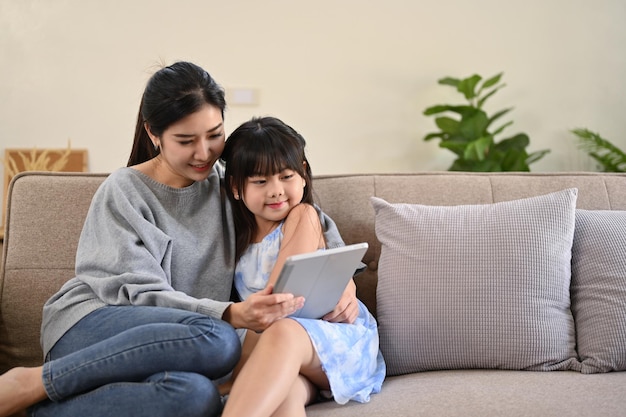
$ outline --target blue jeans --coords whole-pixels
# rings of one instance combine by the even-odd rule
[[[228,374],[234,367],[240,356],[241,344],[235,330],[226,322],[196,313],[169,308],[130,306],[110,306],[96,310],[77,323],[58,341],[49,353],[43,368],[43,380],[49,399],[34,406],[29,410],[32,416],[40,417],[87,416],[143,417],[174,416],[219,416],[222,408],[220,397],[213,381]]]

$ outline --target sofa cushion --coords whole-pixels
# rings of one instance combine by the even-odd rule
[[[571,251],[574,231],[577,190],[573,188],[540,196],[511,201],[480,205],[434,206],[411,204],[390,204],[379,198],[370,198],[376,214],[375,233],[382,244],[377,295],[381,348],[391,375],[430,370],[473,368],[486,368],[540,370],[574,369],[580,366],[576,358],[574,326],[570,308]]]
[[[593,373],[626,370],[626,211],[598,211],[576,210],[576,226],[572,251],[572,283],[571,288],[572,310],[576,322],[577,349],[581,362],[581,373]]]

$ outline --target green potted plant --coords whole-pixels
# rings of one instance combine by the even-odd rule
[[[489,117],[483,108],[486,101],[506,84],[500,83],[503,72],[483,81],[483,77],[476,74],[463,79],[447,77],[438,80],[439,84],[453,87],[466,98],[467,104],[452,105],[448,104],[431,106],[424,111],[425,116],[437,116],[434,121],[440,131],[427,134],[423,140],[440,139],[439,146],[455,153],[457,158],[449,168],[450,171],[530,171],[529,165],[543,157],[550,150],[541,150],[530,154],[525,150],[529,144],[529,137],[524,133],[518,133],[510,137],[497,141],[495,137],[514,122],[510,121],[495,128],[493,123],[513,109],[509,108],[497,112]],[[455,119],[450,114],[457,115]]]
[[[608,140],[604,138],[599,134],[583,128],[578,128],[570,131],[575,134],[579,140],[580,149],[584,150],[592,158],[599,164],[599,169],[604,172],[626,172],[626,153],[620,149]]]

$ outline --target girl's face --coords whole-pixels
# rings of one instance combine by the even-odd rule
[[[284,169],[280,172],[269,176],[258,176],[248,177],[245,186],[243,194],[239,196],[243,201],[246,206],[255,216],[257,224],[261,225],[265,223],[274,223],[282,221],[288,214],[290,210],[301,202],[304,194],[304,188],[306,185],[306,180],[295,171],[290,169]],[[235,189],[233,194],[238,195]]]
[[[220,156],[224,148],[225,142],[225,135],[222,115],[219,108],[207,104],[198,111],[187,116],[169,126],[160,137],[152,135],[147,125],[146,128],[153,143],[160,147],[160,154],[155,157],[155,168],[159,181],[172,187],[179,188],[186,187],[197,181],[202,181],[208,177],[214,164]]]

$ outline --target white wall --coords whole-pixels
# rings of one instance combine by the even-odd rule
[[[130,149],[139,100],[145,83],[157,64],[187,59],[203,66],[227,89],[250,88],[257,90],[259,101],[257,106],[230,106],[226,117],[228,132],[253,115],[278,115],[308,138],[309,155],[315,174],[447,170],[452,154],[421,138],[435,127],[432,119],[421,115],[426,106],[459,101],[462,97],[448,87],[436,85],[441,76],[466,77],[475,72],[489,77],[503,70],[506,86],[486,105],[489,113],[514,105],[510,118],[516,122],[506,132],[527,132],[531,138],[530,150],[549,148],[553,152],[531,167],[535,171],[564,171],[594,168],[578,150],[570,128],[585,127],[598,131],[619,146],[626,146],[626,52],[626,3],[622,0],[397,0],[320,0],[313,2],[281,0],[247,1],[179,0],[0,0],[0,151],[13,147],[64,148],[70,138],[74,148],[88,148],[90,171],[107,172],[125,165]]]

